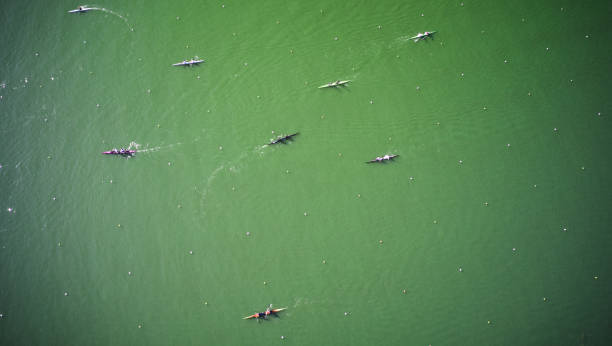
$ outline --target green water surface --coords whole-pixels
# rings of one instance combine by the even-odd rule
[[[292,1],[109,1],[87,5],[98,8],[85,14],[67,14],[79,4],[63,1],[2,2],[0,28],[0,345],[602,345],[611,344],[611,147],[612,4],[608,1]],[[289,308],[269,321],[241,320],[269,305]],[[139,151],[132,159],[100,155],[102,151],[131,145]],[[367,160],[390,153],[401,155],[393,163],[365,164]],[[170,64],[197,56],[207,61],[195,67],[174,67]],[[287,145],[266,145],[273,137],[299,132]],[[437,30],[432,39],[415,43],[408,39],[418,32]],[[339,79],[352,81],[346,87],[323,89],[317,87]]]

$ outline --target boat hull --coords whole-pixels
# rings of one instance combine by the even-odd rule
[[[346,81],[342,81],[335,83],[337,82],[332,82],[318,87],[319,89],[333,87],[341,86],[346,84],[350,82],[350,80],[344,80]]]

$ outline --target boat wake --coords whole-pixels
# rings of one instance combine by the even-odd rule
[[[180,142],[163,146],[158,146],[152,147],[142,148],[142,145],[134,141],[131,141],[129,145],[128,150],[136,150],[138,154],[139,153],[144,153],[155,152],[163,150],[170,149],[174,147],[183,144]]]
[[[118,13],[106,8],[102,7],[97,7],[96,5],[92,5],[91,7],[88,5],[84,5],[82,6],[90,10],[92,10],[101,11],[112,15],[117,17],[123,21],[128,27],[130,31],[134,31],[134,29],[129,23],[126,17]]]
[[[207,196],[217,176],[222,172],[226,170],[231,173],[237,174],[245,163],[246,160],[253,158],[262,156],[264,154],[263,149],[269,145],[258,145],[250,151],[244,151],[238,158],[223,163],[211,172],[209,176],[207,177],[203,187],[198,189],[197,186],[195,190],[200,196],[200,209],[204,217],[206,214],[206,208]]]

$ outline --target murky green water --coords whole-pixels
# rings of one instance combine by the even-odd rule
[[[602,345],[610,343],[610,237],[612,184],[610,179],[612,34],[608,28],[612,7],[609,2],[462,2],[198,1],[113,1],[88,5],[101,8],[85,14],[66,14],[78,3],[14,2],[2,3],[0,66],[0,207],[0,343],[8,345],[243,345],[247,344],[330,345]],[[268,321],[245,321],[241,318],[264,309],[268,304],[289,309]],[[103,156],[99,152],[131,144],[140,151],[131,159]],[[265,145],[277,134],[301,133],[288,145]],[[180,68],[170,64],[197,56],[207,60],[198,67]],[[389,153],[401,155],[394,162],[366,165],[365,161]],[[415,43],[407,38],[425,30],[437,30],[432,40]],[[321,90],[317,86],[339,79],[352,80],[347,87]]]

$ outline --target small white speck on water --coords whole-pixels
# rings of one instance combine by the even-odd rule
[[[532,93],[530,92],[528,92],[528,96],[532,96]]]
[[[410,176],[409,179],[410,181],[414,181],[414,177],[412,176]]]
[[[110,178],[109,183],[112,184],[113,182],[112,178],[111,180]]]
[[[558,132],[558,130],[556,127],[554,128],[553,129],[554,132]]]
[[[590,35],[585,35],[585,39],[586,37],[588,40],[589,36]]]
[[[524,18],[522,18],[521,21],[524,22],[527,20]]]
[[[379,244],[383,244],[383,240],[379,240]]]
[[[250,231],[247,231],[246,234],[246,236],[250,236],[251,235]]]
[[[564,227],[561,229],[565,232],[568,230],[566,229],[568,228]]]
[[[305,216],[308,216],[308,213],[306,212],[305,211],[303,215]]]
[[[264,281],[263,284],[266,285],[267,285],[267,281]]]
[[[3,313],[0,313],[0,318],[3,318],[4,317]]]
[[[508,60],[506,59],[505,58],[504,63],[508,63]]]
[[[485,110],[486,112],[487,108],[486,106],[485,106],[483,106],[483,110]]]
[[[283,340],[285,339],[285,336],[283,335],[282,334],[280,338]]]
[[[462,77],[464,77],[464,73],[463,72],[459,75]]]
[[[373,104],[373,100],[368,101],[371,103],[369,104]]]
[[[170,166],[171,166],[171,162],[168,162],[167,165]]]
[[[180,17],[178,16],[177,15],[176,20],[180,20]]]
[[[543,302],[547,302],[549,300],[545,297],[542,298]]]
[[[433,224],[437,224],[439,222],[437,220],[433,220]]]
[[[424,13],[421,13],[421,17],[424,17]]]
[[[510,143],[507,143],[507,144],[508,149],[511,145]]]
[[[533,187],[536,188],[537,188],[537,184],[534,184]]]
[[[549,51],[550,48],[548,47],[546,47],[546,51]]]
[[[100,106],[100,104],[96,104],[96,107],[99,108]]]
[[[326,264],[326,260],[324,260],[323,259],[322,264]]]
[[[142,324],[138,324],[137,327],[139,329],[140,329],[144,326]]]
[[[462,267],[459,267],[458,270],[460,272],[464,271],[463,270]]]
[[[132,276],[132,272],[130,271],[128,271],[128,276]]]
[[[464,162],[461,160],[459,160],[458,163],[461,164]]]
[[[482,203],[485,205],[483,206],[487,206],[490,204],[487,202]]]
[[[339,39],[336,35],[334,38],[335,42],[336,41]]]
[[[601,116],[601,112],[598,112],[597,115],[600,116]],[[0,165],[0,167],[1,167],[1,166]]]
[[[344,315],[347,316],[349,315],[349,312],[344,312]]]
[[[223,4],[220,6],[223,8],[225,8],[225,5]]]
[[[289,174],[290,172],[291,171],[287,169],[285,172],[287,173],[285,174]]]
[[[52,200],[55,201],[56,199],[55,195],[54,197],[53,195]]]
[[[193,251],[191,249],[189,252],[190,255],[193,255]]]
[[[219,146],[219,150],[223,150],[223,147],[221,146]]]
[[[383,26],[379,25],[377,27],[379,30],[383,28],[381,27]]]
[[[13,208],[12,207],[8,207],[10,208],[7,208],[8,213],[9,212],[13,212]]]
[[[341,157],[342,155],[342,153],[338,153],[338,156]]]
[[[248,66],[248,62],[246,62],[245,61],[244,66]]]
[[[64,296],[68,296],[70,294],[67,292],[68,291],[64,292]]]
[[[420,86],[416,86],[416,90],[420,90]]]
[[[403,294],[406,294],[407,292],[406,288],[405,290],[404,288],[402,291]]]
[[[147,89],[147,93],[150,94],[151,94],[151,89]]]

